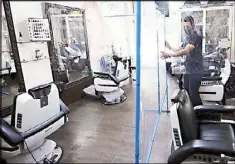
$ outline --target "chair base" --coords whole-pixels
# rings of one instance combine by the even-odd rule
[[[35,149],[30,151],[31,152],[27,151],[26,153],[22,153],[16,156],[9,159],[6,159],[7,163],[42,163],[47,164],[51,162],[49,161],[53,161],[53,163],[57,163],[61,160],[63,153],[63,151],[61,147],[57,145],[56,144],[54,141],[46,139],[43,143],[42,145]]]
[[[128,97],[124,94],[122,95],[118,98],[110,102],[111,101],[106,101],[106,100],[103,96],[100,100],[100,102],[105,105],[111,105],[123,103],[127,98]]]
[[[123,103],[127,98],[127,97],[124,93],[124,91],[120,88],[117,89],[112,91],[113,92],[102,92],[96,91],[95,87],[96,86],[92,85],[88,87],[83,90],[86,95],[93,97],[93,98],[100,99],[100,102],[105,105],[111,105]]]
[[[197,163],[198,164],[203,164],[214,163],[218,162],[216,163],[227,164],[234,164],[235,162],[235,158],[228,157],[224,156],[225,157],[212,155],[206,154],[195,154],[193,155],[192,155],[184,161],[183,160],[182,164],[186,163],[184,164],[193,164]],[[172,140],[171,148],[171,152],[172,154],[175,150],[174,145]]]
[[[182,164],[196,164],[194,163],[201,164],[216,163],[225,164],[230,164],[232,162],[229,157],[223,156],[225,157],[219,156],[218,156],[207,154],[195,154],[189,157],[189,158],[182,162]]]

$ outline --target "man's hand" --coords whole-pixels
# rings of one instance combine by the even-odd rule
[[[168,53],[164,51],[161,51],[161,57],[162,59],[166,59],[172,56]]]

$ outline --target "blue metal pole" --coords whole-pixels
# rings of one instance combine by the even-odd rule
[[[136,164],[139,163],[139,149],[140,141],[139,143],[140,129],[140,68],[141,66],[140,61],[141,43],[141,1],[137,1],[136,6],[137,10],[136,11],[136,102],[136,122],[135,139],[135,162]]]

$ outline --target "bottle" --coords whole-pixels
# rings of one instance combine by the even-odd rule
[[[120,46],[120,54],[119,52],[121,58],[122,56],[122,48]]]
[[[19,32],[19,40],[18,40],[21,44],[24,40],[22,36],[22,34],[23,33]]]
[[[90,72],[88,66],[85,66],[85,75],[88,76],[90,75]]]

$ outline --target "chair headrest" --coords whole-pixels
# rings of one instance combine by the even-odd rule
[[[171,99],[172,102],[174,103],[178,103],[178,102],[182,104],[184,103],[185,99],[185,89],[182,90],[178,89],[174,92],[174,93]]]

